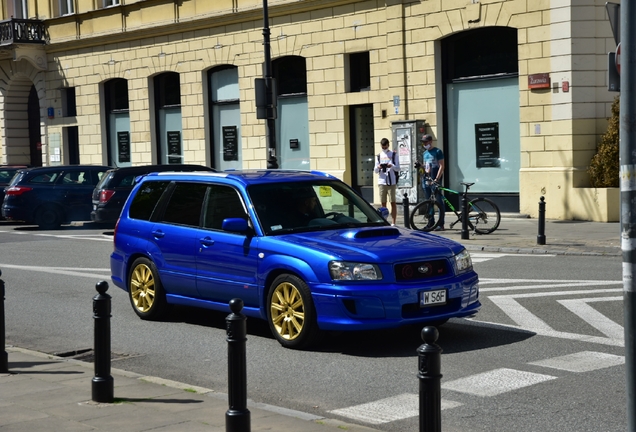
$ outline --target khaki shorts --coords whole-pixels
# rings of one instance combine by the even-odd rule
[[[380,202],[382,203],[386,203],[387,201],[387,194],[390,202],[395,203],[396,201],[396,193],[397,185],[379,185],[380,198]]]

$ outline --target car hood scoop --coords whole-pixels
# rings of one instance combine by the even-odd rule
[[[400,235],[400,231],[398,229],[391,227],[382,227],[384,228],[373,229],[369,229],[357,231],[353,236],[348,235],[348,233],[344,236],[348,237],[352,237],[356,239],[365,239],[379,237],[387,237],[394,236],[396,237]]]

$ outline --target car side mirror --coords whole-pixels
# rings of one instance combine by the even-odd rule
[[[247,220],[242,218],[225,218],[222,223],[222,230],[227,231],[241,233],[245,233],[249,230],[249,226]]]

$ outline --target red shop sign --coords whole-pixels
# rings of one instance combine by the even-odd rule
[[[536,74],[528,75],[528,89],[546,88],[550,88],[550,77],[548,73],[542,73]]]

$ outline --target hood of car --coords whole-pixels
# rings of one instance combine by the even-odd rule
[[[427,233],[394,227],[378,227],[376,228],[358,228],[323,231],[308,232],[284,235],[274,237],[286,243],[319,252],[345,260],[365,260],[384,262],[392,262],[417,259],[424,257],[429,258],[433,256],[440,257],[451,257],[463,249],[462,245],[446,238]]]

